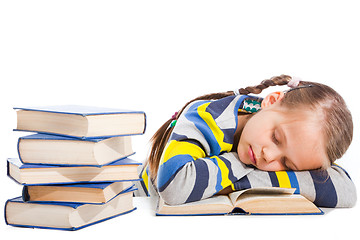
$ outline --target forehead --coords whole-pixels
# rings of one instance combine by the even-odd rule
[[[300,170],[309,169],[315,169],[324,166],[327,160],[327,154],[326,156],[324,136],[321,125],[321,118],[316,114],[312,114],[308,111],[288,111],[278,115],[279,119],[275,120],[275,128],[278,128],[281,133],[286,137],[286,144],[285,153],[288,159],[290,159]]]

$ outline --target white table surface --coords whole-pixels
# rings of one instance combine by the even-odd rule
[[[80,237],[83,239],[99,239],[106,237],[126,239],[131,238],[131,234],[137,239],[141,239],[149,237],[152,239],[182,239],[192,237],[191,239],[214,239],[222,237],[235,237],[241,239],[261,239],[265,238],[276,239],[303,239],[311,236],[311,239],[321,238],[322,239],[341,239],[348,237],[347,239],[356,239],[355,236],[358,237],[359,215],[358,207],[350,209],[323,209],[326,214],[315,216],[201,216],[183,216],[179,217],[155,216],[154,211],[155,204],[150,198],[142,197],[136,197],[133,204],[138,208],[133,212],[74,232],[54,230],[20,228],[8,226],[2,223],[0,227],[2,236],[8,236],[13,238],[46,239],[56,238],[54,239],[67,238],[74,239]]]

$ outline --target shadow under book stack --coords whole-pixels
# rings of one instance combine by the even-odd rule
[[[126,110],[68,105],[64,106],[36,107],[32,108],[14,108],[17,112],[17,130],[34,132],[38,133],[18,138],[18,145],[19,159],[12,158],[7,160],[8,176],[24,186],[22,196],[8,200],[5,205],[5,220],[8,225],[37,228],[50,228],[66,230],[75,230],[128,213],[136,209],[133,205],[133,194],[134,188],[133,181],[139,180],[136,168],[141,164],[127,157],[134,155],[131,142],[131,135],[143,134],[146,126],[145,112]]]

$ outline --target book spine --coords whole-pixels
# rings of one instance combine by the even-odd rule
[[[11,179],[15,181],[15,182],[19,184],[19,182],[10,175],[10,164],[8,160],[7,162],[7,176]]]
[[[20,148],[20,144],[21,138],[19,138],[17,144],[17,148],[18,156],[21,162],[24,163],[21,156]]]
[[[144,134],[146,130],[147,126],[147,116],[145,112],[144,113],[144,129],[142,134]]]
[[[11,199],[8,199],[5,204],[4,209],[4,217],[6,225],[10,225],[9,224],[7,220],[7,210],[6,212],[7,206],[8,204]]]
[[[24,202],[26,202],[30,200],[30,196],[28,190],[28,188],[25,184],[23,187],[22,194],[22,198]]]

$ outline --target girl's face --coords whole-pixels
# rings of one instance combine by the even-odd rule
[[[275,93],[278,94],[272,99],[265,98],[262,105],[262,110],[249,119],[242,130],[237,150],[241,162],[248,165],[252,165],[261,170],[268,171],[295,170],[307,170],[316,169],[322,167],[327,160],[321,127],[319,114],[304,110],[297,111],[284,108],[280,104],[283,95],[279,93]]]

